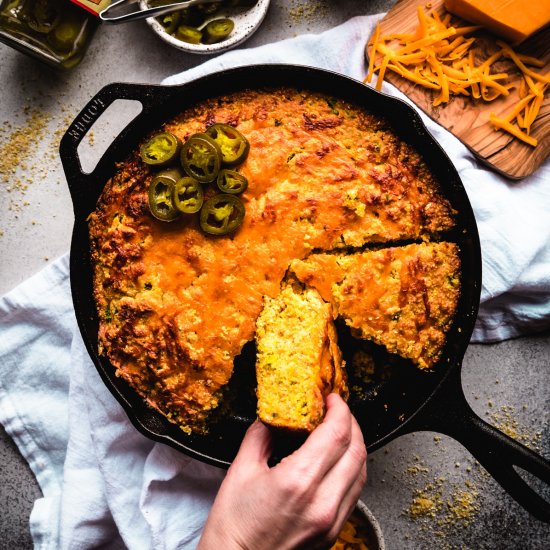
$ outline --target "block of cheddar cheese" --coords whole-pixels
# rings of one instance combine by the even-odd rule
[[[481,25],[495,34],[504,38],[513,44],[519,44],[550,23],[550,0],[445,0],[444,4],[447,11],[467,21]]]

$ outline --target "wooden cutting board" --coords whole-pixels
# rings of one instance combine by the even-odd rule
[[[508,96],[488,103],[462,96],[454,96],[449,103],[436,107],[432,107],[433,93],[389,71],[384,78],[395,86],[413,101],[434,120],[451,132],[473,151],[479,159],[500,173],[512,179],[524,178],[534,172],[550,154],[550,98],[548,91],[538,116],[531,129],[531,135],[538,139],[538,145],[534,148],[501,131],[495,130],[488,120],[490,112],[500,116],[509,111],[519,98],[519,75],[506,60],[494,65],[500,71],[505,71],[512,75],[517,75],[517,86]],[[381,35],[412,32],[417,26],[417,6],[428,4],[417,0],[399,0],[380,23]],[[550,28],[546,28],[515,49],[519,52],[536,57],[546,62],[545,67],[536,71],[545,74],[550,70]],[[476,44],[482,53],[482,59],[486,58],[499,49],[494,36],[488,33],[475,33],[480,37]],[[431,0],[432,9],[440,14],[444,13],[443,0]],[[370,47],[367,43],[366,50],[367,59],[370,54]]]

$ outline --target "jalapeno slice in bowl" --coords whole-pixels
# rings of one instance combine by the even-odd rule
[[[174,36],[181,41],[193,44],[200,44],[202,39],[203,35],[202,31],[194,27],[187,25],[179,25],[176,30]]]
[[[159,174],[153,178],[148,191],[148,202],[151,213],[156,219],[168,222],[176,220],[180,216],[180,212],[176,209],[173,203],[173,196],[175,184],[173,179],[169,175],[163,174]]]
[[[181,12],[172,12],[159,17],[158,16],[158,20],[168,34],[171,34],[175,32],[177,28],[181,18]]]
[[[248,186],[248,180],[244,175],[234,170],[228,169],[221,169],[218,175],[217,182],[218,187],[223,193],[234,194],[239,194],[245,191]]]
[[[202,42],[206,44],[214,44],[223,41],[230,35],[234,28],[234,23],[231,19],[225,18],[220,18],[209,22],[205,27],[203,33]]]
[[[181,151],[181,163],[183,168],[187,175],[195,179],[201,183],[206,183],[214,181],[217,177],[221,165],[222,155],[219,147],[213,139],[207,135],[202,133],[198,133],[192,135],[184,144]]]
[[[200,183],[196,180],[188,176],[184,176],[177,181],[174,187],[173,194],[173,203],[175,208],[180,212],[190,214],[198,212],[202,207],[204,199],[203,191]]]
[[[77,15],[69,13],[63,13],[60,19],[50,32],[48,32],[47,37],[49,43],[56,51],[63,52],[69,52],[73,50],[82,31],[82,16]]]
[[[181,142],[178,137],[168,132],[163,132],[153,136],[145,143],[140,147],[140,155],[144,163],[153,166],[160,167],[165,166],[172,162],[177,156],[181,148]]]
[[[206,201],[200,211],[200,224],[201,228],[205,233],[213,235],[225,235],[234,231],[240,226],[244,218],[245,213],[245,209],[244,205],[240,199],[234,195],[226,194],[220,194],[214,196]]]
[[[222,162],[226,165],[233,166],[244,161],[248,154],[250,146],[248,140],[238,130],[227,124],[221,123],[217,123],[207,127],[206,134],[213,139],[221,150],[222,158]]]
[[[56,2],[52,2],[45,0],[36,0],[34,4],[30,15],[27,20],[28,26],[37,33],[46,34],[53,30],[60,23],[61,17],[60,8],[58,7]]]

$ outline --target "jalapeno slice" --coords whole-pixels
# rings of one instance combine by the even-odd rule
[[[181,148],[181,142],[177,136],[167,132],[163,132],[153,136],[145,143],[140,147],[140,155],[144,163],[153,166],[159,167],[166,166],[176,158]]]
[[[234,195],[226,194],[220,194],[212,197],[205,202],[200,212],[200,226],[205,233],[213,235],[225,235],[234,231],[240,226],[244,218],[245,213],[245,209],[241,200]]]
[[[28,26],[34,31],[42,34],[46,34],[53,30],[58,24],[61,18],[60,10],[56,3],[48,0],[36,0],[32,8],[32,11],[27,21]]]
[[[73,50],[82,31],[82,27],[83,19],[75,14],[63,13],[63,16],[51,31],[47,35],[48,40],[56,51],[68,52]]]
[[[173,34],[176,30],[180,21],[181,17],[181,12],[172,12],[159,17],[158,16],[158,20],[168,34]]]
[[[218,173],[217,183],[218,187],[223,193],[234,194],[239,194],[245,191],[248,186],[248,180],[244,175],[234,170],[227,169],[223,169]]]
[[[175,208],[173,203],[174,181],[169,175],[163,174],[159,174],[153,178],[148,191],[148,203],[152,215],[159,220],[168,222],[173,221],[180,216],[180,212]]]
[[[207,135],[202,133],[198,133],[192,135],[184,144],[181,151],[181,163],[183,168],[188,175],[201,183],[207,183],[215,180],[218,174],[221,164],[222,155],[218,146],[214,140]]]
[[[199,211],[203,205],[204,199],[203,191],[200,183],[196,180],[188,176],[184,176],[177,181],[174,187],[173,194],[173,203],[176,209],[183,213],[191,214]]]
[[[158,176],[162,176],[167,178],[171,180],[174,184],[181,178],[185,175],[182,169],[178,167],[174,167],[172,168],[168,168],[161,171],[156,174],[158,178]]]
[[[178,39],[185,42],[193,44],[200,44],[202,39],[203,34],[202,31],[194,27],[186,25],[179,25],[176,30],[174,36]]]
[[[249,151],[249,142],[240,132],[228,124],[216,123],[207,128],[206,133],[209,136],[217,143],[221,151],[223,163],[229,166],[233,166],[245,160]]]
[[[209,22],[204,29],[202,41],[206,44],[211,44],[218,43],[226,39],[230,35],[234,28],[234,23],[231,19],[225,18],[220,18]]]

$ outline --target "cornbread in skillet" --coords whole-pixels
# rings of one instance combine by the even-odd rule
[[[155,172],[138,157],[139,145],[108,182],[89,221],[91,255],[94,266],[94,289],[99,318],[99,349],[120,375],[151,405],[188,433],[206,431],[210,412],[217,407],[233,371],[233,363],[246,343],[255,339],[256,323],[266,299],[275,299],[291,260],[306,258],[313,250],[347,252],[349,247],[383,245],[403,240],[430,240],[453,228],[455,215],[420,155],[395,135],[385,121],[356,106],[318,93],[284,88],[241,92],[203,101],[155,130],[171,132],[183,141],[214,123],[227,123],[237,128],[250,142],[250,152],[239,170],[250,182],[242,198],[247,212],[242,225],[232,236],[212,237],[202,233],[194,216],[184,216],[170,224],[155,220],[148,210],[147,190]]]
[[[266,297],[264,306],[256,324],[257,361],[256,365],[258,408],[258,416],[265,424],[297,431],[311,432],[322,420],[325,413],[325,396],[334,391],[347,398],[348,393],[342,356],[337,343],[337,337],[331,305],[326,303],[315,289],[309,288],[304,289],[296,284],[286,284],[276,298]]]
[[[318,289],[322,297],[333,304],[336,313],[344,319],[360,338],[368,339],[386,347],[389,351],[411,360],[422,369],[429,369],[436,363],[440,356],[447,332],[457,305],[459,290],[460,263],[456,243],[419,243],[400,247],[391,247],[349,255],[327,254],[313,254],[304,260],[296,260],[291,264],[292,270],[299,280]]]

